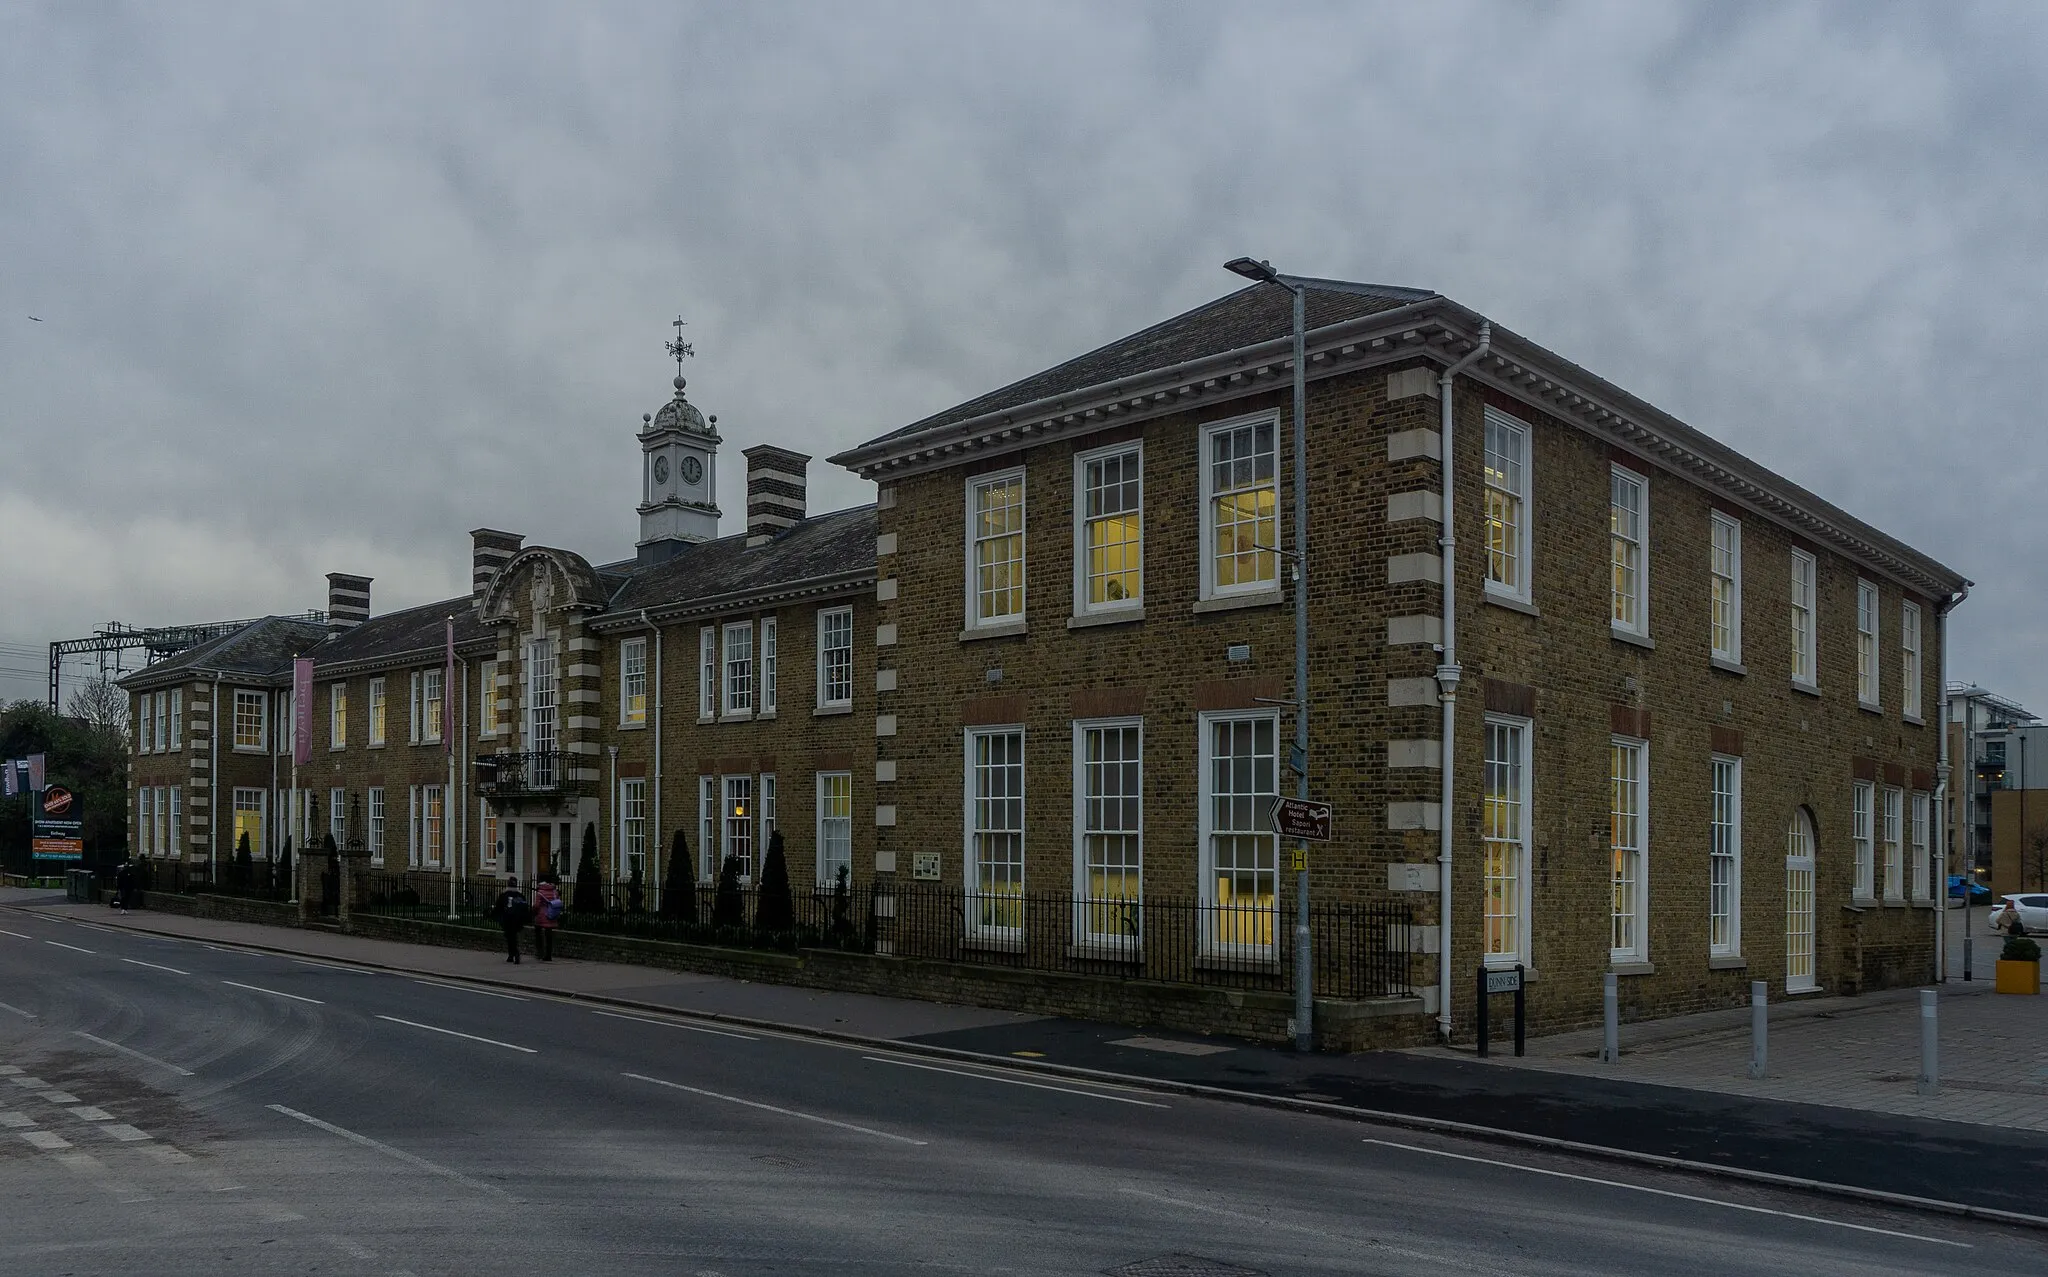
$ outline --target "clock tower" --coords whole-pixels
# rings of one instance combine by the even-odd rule
[[[643,497],[638,509],[641,529],[636,552],[642,563],[658,562],[672,556],[686,545],[716,538],[720,514],[715,497],[715,460],[719,442],[715,416],[708,419],[685,398],[686,379],[679,375],[674,380],[674,397],[655,413],[644,417],[639,439],[643,450]]]

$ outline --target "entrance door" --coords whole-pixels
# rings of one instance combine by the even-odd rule
[[[526,826],[529,833],[529,854],[526,858],[529,881],[534,880],[547,871],[551,863],[552,829],[548,824],[534,824]]]
[[[1816,988],[1814,917],[1814,882],[1813,833],[1808,816],[1803,809],[1796,812],[1788,833],[1786,865],[1786,988],[1789,993]]]

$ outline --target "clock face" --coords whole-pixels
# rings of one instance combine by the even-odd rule
[[[666,456],[658,456],[653,462],[653,473],[655,481],[659,484],[664,484],[668,481],[669,473],[669,463]]]
[[[686,456],[681,463],[681,475],[685,483],[692,485],[696,484],[702,479],[703,469],[701,461],[693,456]]]

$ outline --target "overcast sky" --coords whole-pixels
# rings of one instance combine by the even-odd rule
[[[601,558],[631,551],[639,477],[634,430],[668,395],[670,319],[689,320],[691,399],[721,419],[726,530],[743,525],[741,447],[769,441],[810,451],[813,510],[872,499],[823,456],[1228,291],[1222,260],[1250,252],[1293,272],[1435,288],[1578,361],[1950,564],[1979,584],[1953,621],[1950,669],[2048,712],[2041,477],[2048,226],[2048,5],[2032,4],[1136,4],[110,4],[0,2],[0,699],[42,694],[40,644],[106,623],[167,624],[322,607],[326,571],[371,574],[377,611],[464,591],[470,527],[492,525]]]

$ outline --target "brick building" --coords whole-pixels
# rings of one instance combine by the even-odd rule
[[[687,400],[680,376],[672,399],[641,421],[643,496],[635,557],[596,565],[569,549],[526,545],[518,534],[482,528],[470,534],[471,594],[375,616],[369,577],[330,573],[326,625],[272,616],[126,678],[139,730],[131,780],[140,854],[218,871],[245,832],[257,861],[278,857],[288,835],[299,850],[330,832],[373,870],[414,875],[423,895],[454,878],[490,884],[505,874],[572,873],[584,826],[596,828],[607,882],[640,878],[653,904],[675,832],[683,832],[702,882],[731,854],[751,878],[772,832],[784,829],[794,881],[873,861],[867,832],[853,817],[856,795],[872,773],[871,692],[857,673],[870,667],[876,531],[871,506],[808,516],[804,455],[768,446],[747,450],[747,532],[718,537],[716,425]],[[293,769],[292,661],[314,660],[311,762]]]
[[[1563,358],[1432,292],[1315,280],[1307,287],[1311,794],[1336,805],[1337,838],[1313,852],[1315,897],[1412,914],[1410,988],[1389,991],[1387,1037],[1469,1036],[1478,969],[1524,964],[1535,1022],[1558,1027],[1598,1018],[1604,975],[1617,972],[1630,1018],[1735,1003],[1758,978],[1781,994],[1924,981],[1936,956],[1942,620],[1969,584],[1956,573]],[[1141,967],[1157,955],[1147,919],[1196,910],[1195,971],[1223,959],[1284,981],[1291,874],[1266,818],[1272,796],[1290,791],[1293,680],[1291,471],[1289,289],[1260,283],[832,458],[878,484],[875,871],[964,897],[970,945]]]

